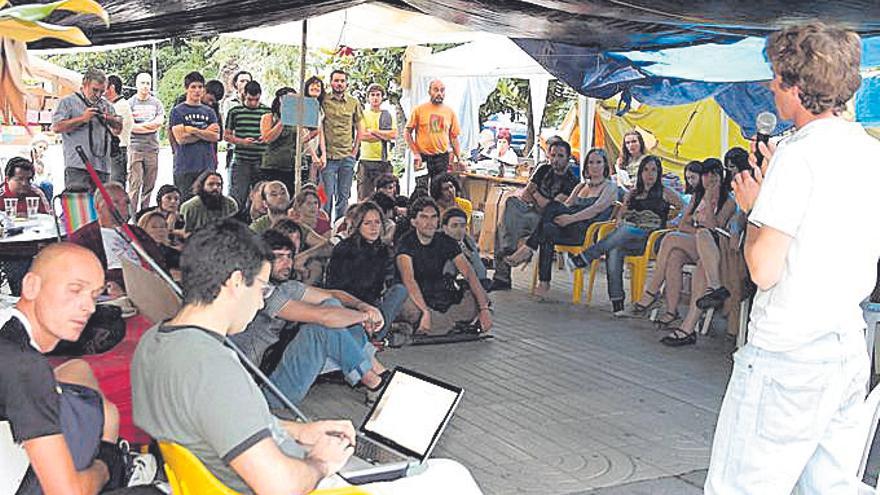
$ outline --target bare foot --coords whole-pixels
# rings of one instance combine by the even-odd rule
[[[549,292],[550,288],[549,283],[544,282],[540,282],[536,287],[534,292],[534,296],[540,299],[544,300]]]

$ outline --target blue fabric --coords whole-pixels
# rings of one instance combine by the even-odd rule
[[[720,42],[654,51],[634,52],[602,52],[595,48],[539,40],[519,39],[513,40],[552,74],[570,85],[583,95],[604,100],[621,92],[622,105],[619,114],[627,112],[632,98],[652,106],[668,106],[685,104],[712,97],[741,128],[744,138],[755,135],[755,117],[763,111],[776,112],[773,97],[766,84],[772,74],[763,54],[764,38],[748,37],[729,43]],[[873,78],[865,81],[856,98],[856,115],[858,120],[869,125],[880,125],[880,82]],[[880,37],[863,38],[862,67],[880,66]],[[779,133],[791,127],[791,123],[780,121],[775,132]]]

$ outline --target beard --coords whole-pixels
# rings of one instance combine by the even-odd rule
[[[210,193],[203,190],[198,193],[199,197],[205,206],[209,210],[216,211],[222,209],[222,196],[219,192],[215,193]]]
[[[444,100],[444,97],[442,96],[439,96],[431,98],[431,102],[434,104],[438,105],[443,104]]]

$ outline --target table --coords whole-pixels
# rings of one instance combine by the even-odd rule
[[[27,219],[15,218],[13,227],[24,227],[24,232],[13,236],[3,236],[0,240],[0,270],[7,281],[13,295],[19,295],[21,280],[28,269],[33,258],[43,247],[57,241],[58,234],[54,216],[50,214],[37,214]],[[62,238],[64,237],[63,226],[59,226],[62,230]]]
[[[528,184],[528,178],[519,176],[515,177],[500,177],[490,176],[468,172],[459,172],[458,175],[462,183],[463,192],[472,203],[475,210],[484,212],[482,223],[477,239],[481,257],[486,258],[492,258],[494,253],[495,231],[503,216],[504,204],[508,197],[517,193]]]

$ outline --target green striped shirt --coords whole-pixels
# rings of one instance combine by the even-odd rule
[[[231,108],[228,113],[225,127],[237,137],[242,139],[251,138],[258,139],[260,136],[260,120],[263,115],[270,112],[270,109],[264,105],[260,104],[257,108],[249,108],[245,105],[241,105]],[[240,159],[251,161],[260,161],[266,148],[266,144],[255,144],[251,145],[239,144],[235,144],[234,157]]]

